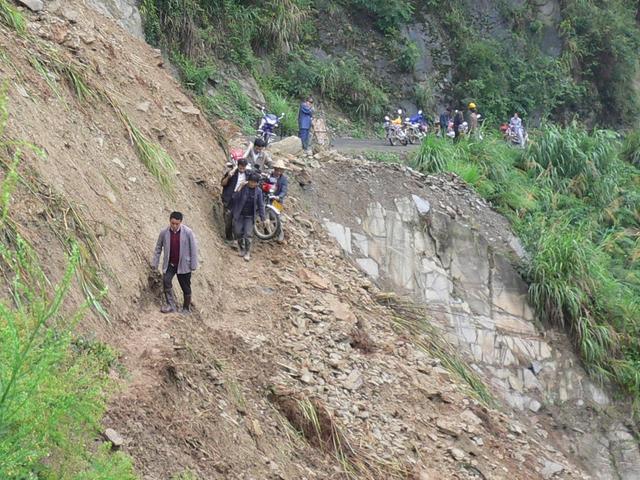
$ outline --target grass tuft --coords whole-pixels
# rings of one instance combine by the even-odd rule
[[[20,34],[26,34],[26,21],[23,16],[16,8],[12,6],[5,0],[0,0],[0,21],[14,30]]]
[[[393,323],[401,332],[410,334],[414,343],[426,353],[434,356],[440,360],[445,368],[456,375],[468,385],[471,393],[487,406],[494,407],[498,404],[485,384],[477,374],[472,371],[454,348],[443,338],[442,333],[429,323],[427,311],[425,307],[416,304],[409,299],[400,297],[392,293],[381,293],[376,296],[376,302],[389,307],[397,314],[391,318]]]

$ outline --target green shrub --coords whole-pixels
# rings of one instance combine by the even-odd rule
[[[403,72],[410,73],[414,71],[417,62],[420,57],[420,51],[416,43],[412,41],[405,41],[401,46],[397,60],[398,68]]]
[[[283,136],[287,136],[296,134],[298,130],[298,122],[297,120],[298,108],[297,104],[281,95],[277,93],[266,91],[265,94],[268,110],[279,116],[284,112],[284,116],[280,122],[281,132]]]
[[[150,44],[157,47],[160,46],[162,38],[162,34],[159,15],[155,0],[144,0],[140,3],[139,10],[142,18],[145,37],[146,41]]]
[[[621,154],[623,159],[628,162],[635,166],[640,168],[640,130],[634,130],[626,135],[624,141],[623,148]]]
[[[351,5],[371,14],[375,19],[377,27],[384,32],[390,32],[398,29],[407,23],[412,19],[414,8],[413,4],[407,0],[348,0]]]
[[[190,89],[199,94],[203,93],[209,80],[215,72],[215,67],[211,64],[207,64],[199,65],[188,57],[180,52],[174,52],[172,58],[176,65],[179,69],[181,78],[185,86]]]

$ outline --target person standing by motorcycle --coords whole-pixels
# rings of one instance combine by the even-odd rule
[[[442,138],[446,138],[449,123],[451,114],[451,107],[447,107],[445,111],[444,111],[440,114],[439,119],[440,131]]]
[[[260,175],[253,171],[248,177],[246,182],[241,185],[238,191],[234,192],[232,202],[232,213],[234,234],[238,242],[239,250],[239,254],[246,261],[250,261],[250,256],[251,246],[256,214],[260,217],[261,221],[265,222],[265,207],[262,193],[258,186]]]
[[[284,200],[288,192],[288,179],[285,173],[286,165],[282,159],[279,159],[274,163],[272,176],[276,179],[276,189],[273,195],[273,199],[278,201],[280,204],[284,204]],[[282,225],[282,216],[279,230],[276,239],[279,243],[284,241],[284,233]]]
[[[272,160],[270,155],[266,150],[266,142],[261,138],[256,138],[249,146],[244,155],[244,157],[249,165],[258,170],[263,170],[271,168]]]
[[[307,97],[304,102],[301,103],[298,115],[299,133],[299,137],[301,140],[303,149],[306,154],[310,153],[309,147],[310,137],[310,131],[312,124],[312,119],[314,112],[312,97]]]
[[[473,102],[468,103],[468,109],[470,113],[469,116],[469,134],[472,135],[477,136],[479,132],[478,131],[478,123],[479,115],[477,111],[477,105]]]
[[[244,158],[237,159],[237,165],[225,173],[221,180],[221,185],[223,188],[221,197],[224,209],[225,237],[227,241],[233,241],[232,217],[231,213],[232,203],[232,197],[235,190],[246,181],[247,160]]]
[[[454,142],[458,142],[460,137],[460,127],[464,121],[464,117],[462,111],[456,109],[454,115],[453,122],[454,138]]]
[[[164,252],[162,269],[163,277],[163,289],[167,304],[161,308],[161,313],[169,313],[177,311],[172,285],[173,277],[177,275],[179,283],[183,293],[184,300],[182,312],[186,314],[190,313],[192,296],[191,283],[191,273],[196,270],[198,263],[198,250],[195,236],[191,229],[182,224],[183,216],[181,212],[174,211],[170,215],[170,224],[160,232],[155,248],[151,265],[152,271],[157,271],[161,253]]]
[[[519,116],[518,112],[514,112],[514,114],[510,121],[509,125],[512,130],[517,136],[519,145],[524,149],[524,131],[522,121]]]

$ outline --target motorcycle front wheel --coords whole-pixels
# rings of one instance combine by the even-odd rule
[[[279,213],[277,211],[274,206],[268,205],[265,208],[265,221],[263,222],[257,218],[254,227],[254,234],[261,240],[269,240],[275,237],[280,227],[281,222]]]
[[[396,137],[393,135],[389,137],[389,142],[391,146],[395,146],[396,144]]]

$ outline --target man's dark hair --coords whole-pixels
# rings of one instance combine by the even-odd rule
[[[238,166],[247,166],[248,163],[246,159],[244,158],[242,158],[238,160],[237,163]]]
[[[183,219],[183,215],[182,213],[177,211],[173,211],[170,215],[170,219],[177,219],[175,220],[182,221]]]
[[[254,172],[248,176],[247,182],[248,181],[252,181],[259,182],[260,178],[260,176],[258,173]]]
[[[449,105],[446,109],[447,112],[451,112],[452,111],[452,107],[450,106]]]
[[[254,142],[254,146],[257,147],[266,147],[266,142],[261,138],[256,138]]]

